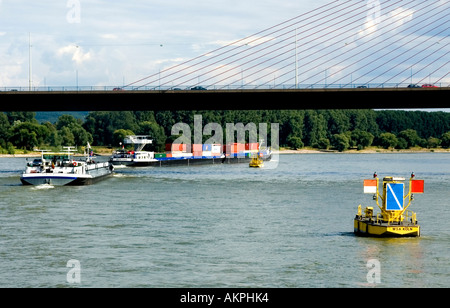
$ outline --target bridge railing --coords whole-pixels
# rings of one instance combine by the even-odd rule
[[[217,85],[201,86],[201,88],[208,90],[235,90],[276,89],[280,90],[297,89],[341,89],[364,88],[406,88],[412,84],[408,83],[386,83],[380,84],[376,83],[364,84],[356,83],[352,84],[296,84],[271,85],[267,84],[263,85],[241,85],[237,84],[225,85]],[[154,91],[181,90],[190,90],[195,89],[196,85],[186,85],[174,87],[153,85],[138,87],[140,86],[136,86],[123,87],[117,86],[38,86],[31,87],[26,86],[10,87],[8,86],[0,87],[0,92],[28,91],[63,92],[73,92],[82,91],[86,92],[103,91],[124,91],[131,90]],[[438,83],[430,85],[438,87],[450,87],[450,83]],[[421,87],[425,84],[418,84],[417,87]]]

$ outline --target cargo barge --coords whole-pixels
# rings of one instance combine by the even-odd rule
[[[68,151],[59,153],[42,151],[41,158],[28,163],[26,168],[20,178],[23,185],[42,185],[63,186],[86,185],[91,185],[112,175],[114,171],[114,167],[109,162],[95,162],[92,156],[88,155],[89,149],[88,145],[84,159],[74,159],[71,147],[66,147]]]
[[[223,146],[218,144],[195,144],[191,145],[181,144],[166,144],[166,153],[158,153],[147,151],[142,151],[146,144],[153,144],[149,136],[127,136],[124,140],[124,144],[134,144],[134,150],[125,150],[124,146],[120,149],[114,152],[110,159],[110,163],[116,166],[120,165],[132,167],[147,166],[153,166],[157,167],[168,166],[185,166],[198,165],[250,163],[251,157],[257,154],[264,161],[270,161],[272,157],[272,153],[270,149],[261,149],[258,144],[232,144]]]

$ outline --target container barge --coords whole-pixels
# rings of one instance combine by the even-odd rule
[[[225,164],[248,163],[251,161],[251,157],[257,154],[263,161],[271,161],[272,155],[271,148],[261,149],[258,143],[252,143],[246,144],[234,143],[229,145],[209,144],[194,144],[190,145],[182,144],[166,144],[166,153],[158,153],[147,151],[142,151],[145,145],[153,143],[149,136],[127,136],[124,140],[124,144],[134,144],[134,150],[125,150],[124,146],[120,149],[114,152],[110,159],[110,163],[114,165],[120,165],[133,167],[144,166],[153,166],[157,167],[168,166],[181,166],[217,164]]]

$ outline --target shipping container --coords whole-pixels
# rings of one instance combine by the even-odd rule
[[[212,147],[212,144],[203,144],[202,149],[202,151],[211,151]]]
[[[187,146],[186,144],[173,144],[172,147],[172,151],[177,151],[186,152]]]
[[[175,152],[172,152],[172,157],[191,157],[192,155],[192,153]]]
[[[165,146],[165,150],[169,152],[186,152],[187,150],[187,145],[185,144],[177,144],[173,143],[175,144],[166,144]]]
[[[203,151],[202,154],[202,156],[212,156],[212,152],[210,151]]]
[[[166,158],[171,158],[172,156],[172,154],[170,153],[166,153]]]
[[[211,152],[216,153],[221,153],[221,145],[219,144],[213,144],[211,148]]]
[[[231,154],[236,153],[243,152],[245,149],[245,144],[237,143],[231,143],[233,144],[228,144],[223,146],[224,152]]]
[[[165,158],[166,157],[166,153],[155,153],[155,158]]]
[[[245,150],[250,151],[259,150],[259,143],[246,143],[245,146]]]
[[[202,144],[192,144],[192,152],[200,152],[204,149],[203,148]]]

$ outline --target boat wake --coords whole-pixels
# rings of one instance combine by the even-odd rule
[[[42,190],[51,189],[55,188],[55,186],[48,184],[43,184],[41,185],[34,186],[33,185],[32,190]]]
[[[116,169],[120,169],[127,168],[127,166],[123,165],[114,165],[115,170]]]
[[[135,177],[137,176],[133,174],[119,173],[114,173],[113,176],[115,178],[128,178]]]

